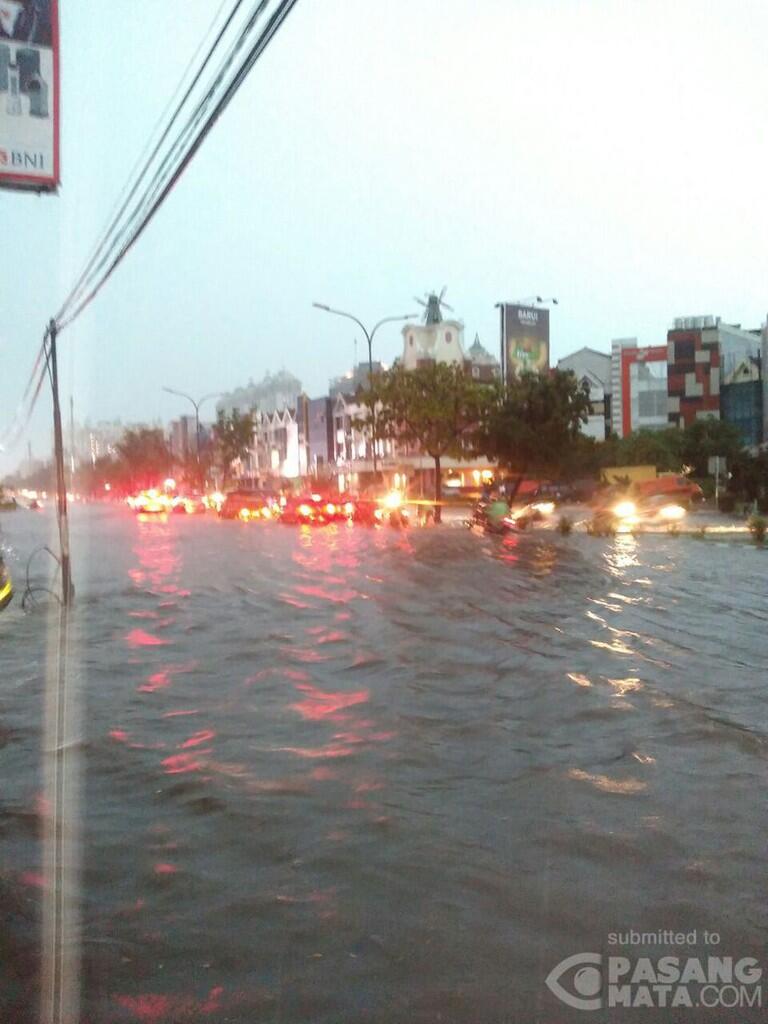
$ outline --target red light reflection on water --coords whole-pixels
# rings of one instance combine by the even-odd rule
[[[222,1010],[221,997],[224,991],[223,987],[219,986],[211,989],[207,997],[199,1001],[191,996],[172,996],[150,993],[135,996],[119,995],[114,996],[115,1002],[145,1024],[174,1024],[186,1019],[192,1019],[201,1014],[207,1015]]]
[[[139,629],[134,629],[126,635],[125,639],[128,646],[135,648],[139,647],[162,646],[166,645],[170,642]]]
[[[506,533],[503,538],[501,548],[497,554],[498,559],[510,563],[518,563],[519,557],[515,550],[518,546],[519,542],[519,536],[514,533]]]
[[[195,755],[187,754],[176,754],[168,757],[162,760],[161,764],[166,774],[177,774],[202,770],[203,766],[202,762],[195,760]],[[199,751],[199,754],[210,753],[210,749],[206,751]]]
[[[216,734],[214,730],[201,730],[180,744],[181,749],[195,747],[208,742],[214,738]]]
[[[364,690],[349,692],[326,692],[310,684],[300,684],[295,688],[307,695],[307,699],[289,705],[290,709],[298,712],[304,719],[317,720],[327,719],[338,722],[347,720],[348,715],[338,714],[342,710],[368,701],[370,697],[370,691]]]
[[[174,875],[174,874],[178,873],[178,866],[165,862],[159,862],[154,865],[153,870],[155,875],[162,876]]]
[[[299,585],[294,588],[296,592],[305,596],[316,597],[329,602],[345,604],[351,602],[360,596],[357,591],[350,589],[346,589],[335,592],[329,590],[324,587],[317,585]]]
[[[282,652],[298,661],[306,663],[316,663],[329,660],[334,656],[330,654],[324,654],[311,648],[295,647],[283,647]]]
[[[164,688],[170,685],[170,673],[166,670],[150,675],[147,682],[138,687],[138,692],[153,692],[159,689]]]
[[[172,663],[162,667],[159,671],[152,673],[144,683],[137,687],[137,691],[149,693],[167,688],[171,683],[171,678],[175,675],[182,674],[194,670],[198,665],[197,661],[182,663]]]

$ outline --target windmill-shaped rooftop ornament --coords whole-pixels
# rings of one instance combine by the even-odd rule
[[[414,300],[424,307],[423,320],[424,324],[435,324],[443,321],[442,309],[452,311],[452,307],[447,304],[443,298],[448,286],[444,286],[438,295],[435,291],[425,293],[426,300],[416,297]]]

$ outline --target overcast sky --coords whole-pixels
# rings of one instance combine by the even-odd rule
[[[367,321],[416,309],[412,296],[445,285],[456,316],[494,352],[499,348],[496,303],[537,293],[560,298],[551,320],[554,359],[584,344],[608,351],[612,337],[637,335],[643,343],[661,343],[674,316],[712,314],[755,328],[764,322],[768,303],[767,219],[768,4],[761,0],[386,0],[301,0],[149,229],[87,313],[61,337],[63,400],[73,394],[77,419],[167,420],[189,409],[159,389],[164,384],[197,394],[234,388],[285,366],[316,396],[352,363],[355,326],[311,309],[313,299],[348,309]],[[210,22],[219,0],[120,0],[85,4],[62,0],[62,187],[58,198],[0,192],[0,432],[13,415],[44,328],[80,270],[134,162]],[[50,405],[47,393],[28,435],[38,456],[50,447]],[[396,324],[377,335],[375,356],[390,361],[401,348]],[[24,453],[26,440],[0,459],[0,473],[10,469]]]

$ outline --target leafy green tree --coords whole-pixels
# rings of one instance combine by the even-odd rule
[[[680,431],[676,428],[667,428],[661,430],[643,429],[635,431],[616,441],[613,453],[614,460],[603,465],[623,466],[654,465],[658,471],[679,471],[681,466]]]
[[[248,456],[253,443],[254,425],[254,417],[252,413],[241,414],[238,409],[233,409],[231,414],[227,415],[223,410],[219,410],[217,421],[212,428],[217,453],[221,462],[223,473],[223,483],[226,484],[232,465],[236,460],[245,460]]]
[[[708,475],[708,459],[713,456],[724,456],[729,465],[735,461],[744,448],[742,436],[739,430],[733,424],[711,417],[698,419],[678,433],[677,443],[682,464],[693,467],[694,475],[703,476]]]
[[[123,465],[126,477],[132,489],[158,486],[169,473],[172,460],[161,428],[138,427],[125,429],[121,440],[116,446],[119,458]]]
[[[435,462],[435,518],[439,523],[442,496],[441,461],[444,457],[460,458],[473,452],[474,432],[482,415],[486,390],[477,384],[460,366],[435,363],[409,371],[400,364],[375,376],[369,389],[361,393],[361,398],[370,409],[376,403],[376,432],[379,437],[389,437],[428,454]]]
[[[79,492],[101,497],[106,496],[105,484],[109,486],[111,492],[114,496],[127,494],[131,486],[128,467],[121,459],[108,455],[104,455],[94,461],[81,463],[76,469],[74,485]]]
[[[513,376],[506,382],[497,382],[490,390],[490,402],[476,435],[476,449],[517,476],[517,488],[528,472],[540,475],[559,474],[567,467],[574,454],[585,446],[580,431],[582,423],[586,422],[590,405],[588,393],[571,371],[556,370],[549,373],[524,372]]]

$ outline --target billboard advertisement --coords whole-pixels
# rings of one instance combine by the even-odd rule
[[[502,356],[506,375],[527,371],[537,372],[549,369],[549,310],[530,306],[504,305],[503,348]]]
[[[0,0],[0,187],[19,189],[54,190],[59,182],[59,147],[58,143],[59,83],[58,22],[57,0]]]

